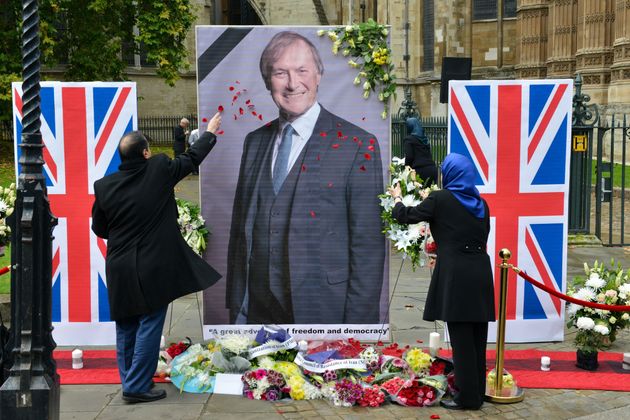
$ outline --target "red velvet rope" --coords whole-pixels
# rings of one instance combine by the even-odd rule
[[[528,275],[523,271],[516,269],[515,271],[523,278],[533,285],[543,290],[552,295],[569,302],[582,306],[618,312],[630,312],[630,306],[601,304],[593,302],[589,302],[574,298],[550,288],[542,283],[535,280]]]
[[[10,271],[10,266],[8,266],[0,268],[0,275],[2,275]]]

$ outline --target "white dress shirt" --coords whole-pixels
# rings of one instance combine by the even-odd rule
[[[294,130],[292,141],[291,151],[289,155],[288,168],[287,173],[290,172],[298,157],[311,136],[320,113],[321,107],[316,101],[313,106],[306,112],[299,117],[294,121],[290,123]],[[279,129],[275,137],[271,170],[272,177],[273,175],[273,170],[276,160],[284,129],[289,122],[281,118],[279,122]]]

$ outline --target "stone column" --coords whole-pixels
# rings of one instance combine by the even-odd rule
[[[614,56],[611,68],[611,82],[608,90],[609,98],[609,104],[613,105],[618,104],[626,104],[626,109],[622,110],[627,112],[627,105],[630,100],[630,1],[624,0],[617,0],[616,4],[614,28],[615,30],[615,38],[613,46]]]
[[[548,17],[549,10],[546,0],[522,0],[517,11],[517,58],[518,62],[515,67],[517,78],[533,78],[538,79],[546,77],[547,67],[546,63],[548,51],[548,37],[547,33]]]
[[[578,4],[576,70],[582,74],[584,82],[584,89],[591,97],[593,102],[602,105],[608,104],[608,87],[611,77],[610,67],[613,61],[613,25],[615,17],[614,10],[615,0],[578,0]]]
[[[549,4],[549,56],[547,60],[547,76],[551,78],[572,78],[575,72],[576,63],[575,57],[577,45],[577,16],[578,0],[555,0]]]

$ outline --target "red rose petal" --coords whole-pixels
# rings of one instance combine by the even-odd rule
[[[332,147],[333,149],[337,149],[339,148],[339,144],[333,144]]]
[[[224,111],[224,107],[221,105],[219,105],[218,108],[218,112],[222,112]]]
[[[365,172],[366,170],[365,166],[363,165],[361,165],[360,169],[359,167],[360,171],[361,171]]]
[[[251,113],[253,116],[257,116],[257,112],[256,111],[252,111]]]
[[[202,118],[202,122],[206,123],[207,122],[208,122],[207,118],[203,117],[205,118]]]
[[[251,99],[248,99],[248,101],[247,99],[245,103],[248,105],[251,103]]]
[[[240,84],[240,81],[236,80],[235,82],[236,84]]]
[[[239,108],[239,112],[241,116],[242,114],[243,116],[244,112],[243,108]]]
[[[224,130],[219,130],[217,133],[217,135],[223,135],[224,134]]]
[[[325,132],[320,132],[320,136],[322,137],[326,137],[327,135],[327,133]]]
[[[339,138],[343,137],[343,133],[340,131],[337,132],[337,137]]]
[[[369,140],[370,144],[373,144],[371,145],[375,144],[375,140],[374,138],[370,138]]]
[[[342,137],[342,140],[347,140],[348,138],[348,136],[346,135]]]
[[[306,169],[306,165],[303,164],[301,168],[302,172],[305,172],[307,168]]]
[[[316,158],[317,161],[320,161],[320,155],[318,154]]]
[[[377,343],[377,346],[382,346],[385,344],[383,342],[379,340]]]
[[[234,91],[235,87],[234,89],[234,86],[230,86],[229,89],[230,91]]]
[[[272,124],[271,122],[267,122],[265,125],[266,127],[270,127]],[[262,119],[262,115],[259,115],[259,119],[263,120]]]
[[[355,142],[359,141],[358,140],[358,139],[355,135],[353,138],[354,143]]]
[[[238,118],[236,114],[233,114],[234,121],[235,120],[239,119]]]
[[[371,146],[368,146],[368,150],[372,151],[376,150],[375,149],[373,145],[369,145]]]
[[[360,145],[361,147],[363,143],[360,139],[358,142],[359,147]]]
[[[430,419],[438,419],[442,418],[440,416],[436,414],[432,414],[430,417]]]
[[[423,344],[423,340],[417,339],[416,342],[421,344],[422,342]]]
[[[255,107],[253,104],[249,104],[248,106],[247,104],[248,109],[252,110],[256,108]]]
[[[364,156],[365,159],[367,160],[371,160],[371,155],[369,153],[365,153]]]
[[[314,217],[312,218],[316,217],[316,216],[315,212],[311,210],[310,213],[311,217]]]
[[[232,102],[236,102],[238,100],[238,96],[237,95],[233,96],[232,101]]]
[[[262,121],[263,119],[263,118],[262,114],[259,114],[258,117],[258,119]]]

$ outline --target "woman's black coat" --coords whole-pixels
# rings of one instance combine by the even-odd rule
[[[139,314],[146,314],[164,307],[178,297],[207,288],[214,284],[221,276],[190,248],[182,237],[177,222],[178,214],[174,194],[174,186],[197,167],[215,145],[216,137],[210,133],[205,134],[186,152],[173,159],[161,154],[147,160],[143,158],[122,163],[118,171],[94,182],[95,200],[92,212],[92,230],[100,237],[107,239],[106,275],[111,319],[118,320]]]
[[[423,143],[416,135],[409,135],[404,138],[403,142],[405,155],[405,165],[413,168],[418,176],[424,181],[424,185],[427,186],[437,181],[437,167],[433,159],[431,152],[430,145]]]
[[[482,220],[474,217],[457,199],[449,190],[440,190],[432,193],[417,207],[406,207],[398,202],[393,210],[393,215],[400,223],[411,224],[427,220],[430,224],[431,232],[437,244],[437,258],[429,289],[423,317],[427,321],[442,320],[448,322],[486,322],[495,320],[494,294],[492,268],[486,250],[486,244],[490,227],[488,207],[484,200],[485,216]]]

